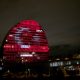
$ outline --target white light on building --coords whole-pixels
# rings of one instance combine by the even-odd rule
[[[36,30],[36,32],[44,32],[41,30]]]
[[[30,54],[20,54],[20,57],[32,57],[34,55]]]
[[[35,54],[35,52],[32,52],[32,54]]]
[[[8,36],[13,37],[13,35],[11,34]]]
[[[21,48],[30,48],[30,45],[21,45]]]
[[[5,41],[8,42],[8,40]]]
[[[78,60],[77,63],[78,64],[79,64]]]

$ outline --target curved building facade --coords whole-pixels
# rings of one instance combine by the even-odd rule
[[[48,60],[49,54],[49,50],[48,41],[47,41],[45,33],[41,26],[40,27],[39,23],[33,20],[24,20],[20,22],[11,28],[5,38],[5,39],[3,43],[3,57],[6,61],[11,62],[23,62],[21,63],[29,62],[33,62],[44,61]]]

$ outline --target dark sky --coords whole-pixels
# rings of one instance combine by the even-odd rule
[[[46,33],[49,43],[49,45],[54,45],[67,44],[76,45],[80,45],[80,1],[78,0],[0,0],[0,37],[1,41],[3,40],[6,34],[11,27],[20,21],[26,19],[33,19],[39,22],[42,26]]]

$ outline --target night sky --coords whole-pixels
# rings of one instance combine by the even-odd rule
[[[45,31],[47,36],[48,41],[50,46],[65,44],[74,45],[80,45],[80,0],[0,0],[0,40],[2,41],[4,38],[9,29],[14,25],[20,21],[26,19],[33,19],[39,22]]]

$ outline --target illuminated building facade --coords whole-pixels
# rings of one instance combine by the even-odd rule
[[[23,62],[21,63],[30,62],[44,61],[48,60],[49,54],[49,49],[47,40],[45,34],[44,30],[42,28],[36,21],[32,20],[24,20],[20,22],[16,25],[12,27],[6,36],[3,44],[3,57],[6,61],[11,62]]]

